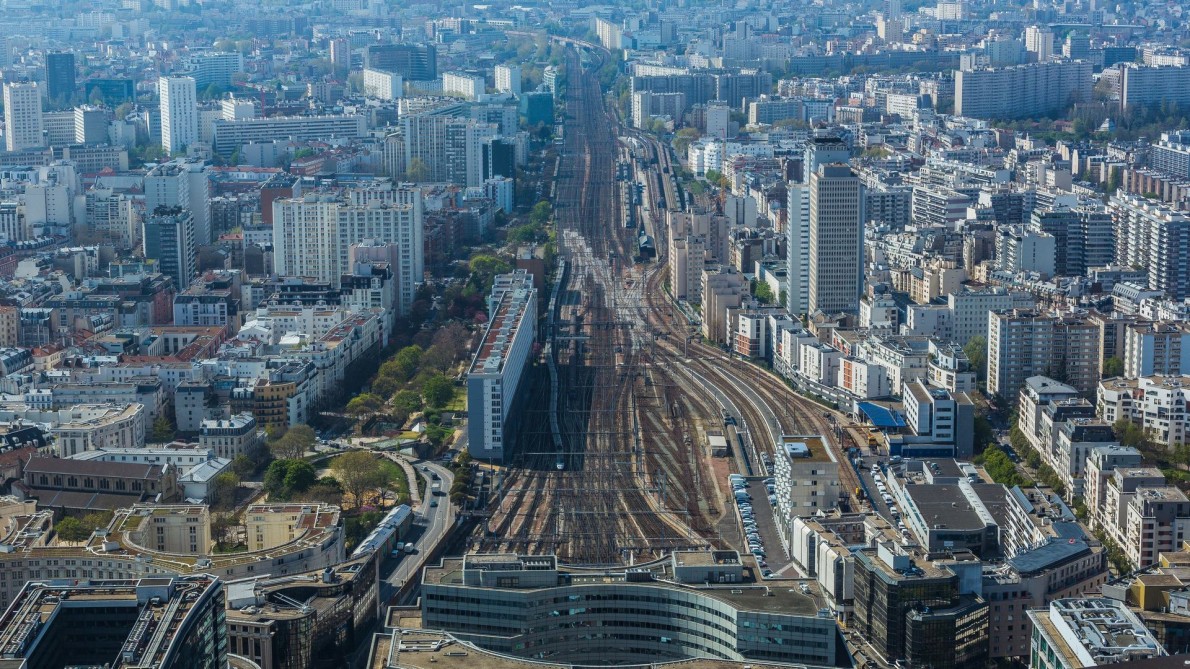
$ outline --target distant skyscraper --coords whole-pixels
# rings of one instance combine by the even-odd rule
[[[43,135],[41,99],[38,84],[14,82],[3,84],[3,97],[5,112],[5,129],[6,147],[9,152],[44,145]]]
[[[188,77],[170,77],[164,76],[159,78],[160,113],[161,123],[161,140],[163,148],[167,154],[182,150],[188,145],[198,140],[198,131],[196,91],[195,79]]]
[[[858,309],[863,266],[862,259],[863,212],[864,208],[863,185],[846,164],[821,164],[809,179],[809,278],[807,311],[812,313],[820,310],[824,312],[854,311]]]
[[[75,93],[76,86],[75,57],[73,53],[64,53],[47,53],[45,59],[45,73],[47,97],[51,103],[62,105],[69,105]]]

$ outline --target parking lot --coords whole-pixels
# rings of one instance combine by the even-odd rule
[[[750,502],[754,528],[744,527],[744,537],[753,532],[753,538],[759,538],[759,544],[765,555],[757,557],[758,563],[763,562],[760,566],[762,575],[767,569],[776,577],[788,575],[780,573],[790,562],[779,536],[773,509],[768,500],[769,493],[766,489],[763,478],[753,477],[744,480],[744,489],[752,498]],[[738,549],[743,554],[751,554],[752,548],[746,537]],[[748,524],[738,502],[735,509],[742,525]]]

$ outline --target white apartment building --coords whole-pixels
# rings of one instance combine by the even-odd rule
[[[510,93],[514,95],[520,95],[522,91],[522,73],[520,65],[497,65],[494,69],[495,88],[498,92],[505,93]]]
[[[23,149],[44,146],[43,133],[41,99],[39,84],[32,82],[6,82],[3,86],[4,118],[5,124],[5,146],[9,152]]]
[[[1149,289],[1165,291],[1167,297],[1179,300],[1190,296],[1190,216],[1138,195],[1118,194],[1110,199],[1109,208],[1116,222],[1116,264],[1146,269]]]
[[[476,100],[485,94],[486,86],[483,76],[457,72],[447,72],[442,74],[442,90],[444,95],[456,95],[469,100]]]
[[[1142,427],[1153,441],[1168,448],[1187,443],[1188,414],[1187,407],[1190,402],[1190,375],[1165,376],[1157,375],[1135,379],[1115,378],[1101,381],[1097,393],[1097,414],[1109,425],[1123,418]]]
[[[400,74],[383,70],[364,68],[363,73],[364,92],[366,96],[383,100],[395,100],[403,97],[403,80]]]
[[[774,509],[778,531],[788,547],[796,518],[811,516],[836,508],[843,491],[838,463],[824,435],[781,435],[774,460],[774,488],[777,501]]]
[[[366,193],[354,192],[346,194],[315,193],[298,198],[274,200],[274,261],[277,273],[286,276],[310,276],[339,287],[343,275],[349,272],[349,247],[367,239],[396,245],[399,264],[392,268],[397,285],[399,314],[407,313],[413,301],[414,292],[424,277],[424,206],[421,190],[414,188],[399,187],[385,193],[384,200],[370,200]]]
[[[186,146],[199,140],[199,130],[196,87],[195,79],[188,77],[177,77],[161,76],[158,81],[158,90],[160,101],[161,136],[162,146],[167,155],[184,150]]]
[[[489,302],[490,319],[467,372],[469,453],[478,459],[499,462],[503,459],[510,435],[515,427],[510,422],[524,370],[528,363],[536,332],[536,291],[532,286],[532,277],[522,271],[497,277]]]
[[[356,139],[366,136],[366,120],[363,115],[345,114],[341,115],[298,116],[279,116],[233,120],[217,119],[213,122],[213,151],[221,156],[229,156],[246,144],[292,139],[300,141],[309,140]]]
[[[1124,377],[1133,379],[1158,375],[1173,375],[1190,374],[1190,324],[1177,322],[1157,322],[1153,323],[1137,323],[1126,326],[1124,348]]]

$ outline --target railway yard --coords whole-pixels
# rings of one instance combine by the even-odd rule
[[[672,174],[669,150],[655,140],[622,128],[600,86],[598,73],[609,54],[588,46],[568,49],[564,129],[553,191],[559,261],[547,306],[541,363],[533,368],[513,457],[503,467],[483,525],[471,542],[475,550],[555,554],[571,564],[606,565],[648,560],[676,549],[740,546],[741,538],[726,478],[729,473],[768,477],[780,434],[834,434],[822,407],[796,394],[779,377],[703,342],[687,315],[673,303],[666,291],[666,210],[682,210],[687,200]],[[860,485],[840,445],[832,441],[844,491]],[[730,458],[713,457],[706,441],[710,432],[728,437]],[[653,262],[635,262],[641,233],[654,239],[657,256]],[[639,199],[625,193],[642,183]]]

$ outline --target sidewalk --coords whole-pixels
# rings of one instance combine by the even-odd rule
[[[411,506],[420,504],[422,500],[420,494],[418,483],[418,474],[411,463],[404,457],[397,455],[386,453],[385,456],[400,465],[405,472],[408,484],[411,502]]]

